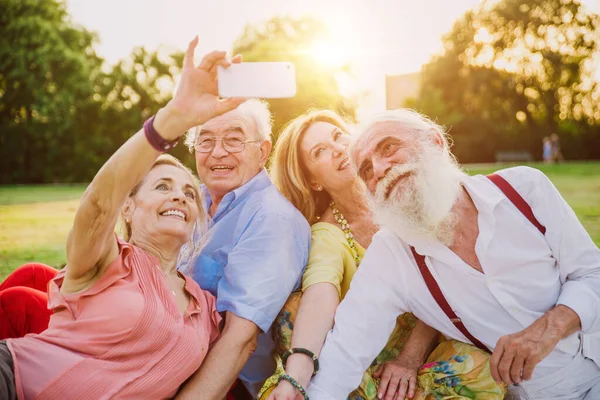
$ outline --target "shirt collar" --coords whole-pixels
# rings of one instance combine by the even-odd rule
[[[473,176],[465,176],[462,183],[471,197],[476,206],[479,211],[486,210],[492,211],[499,203],[505,199],[504,194],[497,188],[493,182],[483,175],[477,175]]]
[[[483,213],[487,216],[492,216],[495,207],[506,198],[499,189],[484,175],[477,175],[473,176],[465,175],[461,182],[471,197],[479,213]],[[409,245],[414,247],[421,254],[428,254],[440,250],[445,247],[438,239],[428,235],[414,235],[403,239]]]
[[[225,211],[229,210],[245,200],[247,198],[254,192],[262,190],[272,184],[267,172],[264,167],[260,172],[242,186],[226,194],[221,201],[215,214],[213,220],[215,221],[222,217],[225,213]],[[204,203],[207,211],[213,203],[206,185],[202,184],[200,189],[204,197]]]

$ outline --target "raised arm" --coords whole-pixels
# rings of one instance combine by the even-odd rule
[[[117,257],[117,245],[113,233],[121,208],[132,189],[149,170],[160,153],[150,145],[142,129],[121,146],[103,166],[85,191],[75,217],[73,226],[67,240],[67,262],[65,284],[72,290],[80,289],[103,274],[104,270]],[[188,45],[180,84],[174,97],[165,108],[161,109],[155,117],[153,126],[164,140],[172,141],[180,137],[189,129],[238,106],[244,100],[238,99],[230,99],[220,102],[217,96],[216,65],[228,66],[229,62],[225,59],[225,52],[213,52],[206,56],[198,67],[194,67],[193,60],[194,50],[198,41],[197,37]]]

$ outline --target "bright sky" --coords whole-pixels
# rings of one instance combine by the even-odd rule
[[[99,34],[100,44],[97,48],[100,55],[112,63],[128,55],[135,46],[143,46],[153,50],[162,44],[183,50],[194,35],[199,34],[200,44],[196,52],[202,54],[214,49],[230,50],[234,40],[241,35],[246,24],[263,22],[276,15],[300,16],[310,14],[322,20],[330,26],[334,35],[334,42],[348,45],[339,52],[346,53],[355,66],[359,77],[357,86],[372,93],[361,105],[361,113],[385,109],[384,76],[388,74],[415,72],[435,54],[442,49],[441,36],[450,30],[455,20],[468,10],[479,4],[480,0],[249,0],[105,0],[101,1],[79,0],[66,0],[69,11],[74,21]],[[581,0],[595,12],[600,12],[600,0]]]

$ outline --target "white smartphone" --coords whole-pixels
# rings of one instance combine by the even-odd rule
[[[218,86],[219,96],[225,98],[234,97],[257,98],[287,98],[294,97],[296,93],[296,78],[294,65],[289,62],[243,62],[238,64],[233,64],[227,69],[218,66]]]

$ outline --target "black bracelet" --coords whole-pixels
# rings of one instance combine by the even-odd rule
[[[309,398],[304,388],[294,379],[289,375],[287,374],[283,374],[279,376],[278,383],[284,380],[288,381],[294,388],[298,390],[305,400],[309,400]]]
[[[314,353],[307,349],[303,348],[291,348],[284,353],[282,357],[282,364],[285,370],[287,360],[290,355],[297,353],[303,354],[309,357],[313,360],[313,364],[314,368],[312,376],[316,375],[319,370],[319,364],[318,357]]]

